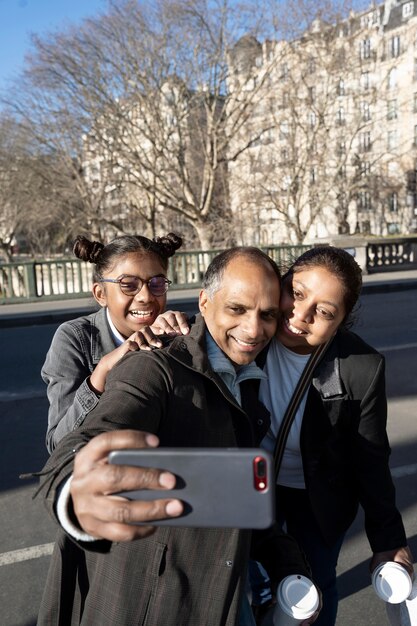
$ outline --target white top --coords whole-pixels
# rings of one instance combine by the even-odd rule
[[[301,355],[293,352],[285,347],[274,338],[270,345],[264,370],[268,377],[266,381],[262,380],[260,386],[260,398],[271,414],[271,427],[260,445],[269,451],[273,451],[277,434],[287,407],[290,401],[297,383],[311,355]],[[300,447],[300,435],[302,420],[306,404],[307,394],[305,393],[300,403],[288,437],[277,482],[280,485],[296,488],[305,488],[303,468]]]

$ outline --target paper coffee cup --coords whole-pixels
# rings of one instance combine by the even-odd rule
[[[401,603],[409,597],[412,589],[412,581],[407,571],[401,564],[391,561],[382,563],[372,572],[372,584],[378,596],[386,602],[394,604]]]
[[[273,622],[274,626],[293,626],[307,619],[318,609],[319,603],[319,597],[317,589],[311,580],[301,575],[291,575],[282,580],[278,588],[277,595],[277,603],[274,611]]]

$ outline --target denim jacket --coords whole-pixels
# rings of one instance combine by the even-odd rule
[[[47,385],[47,394],[49,402],[48,421],[46,444],[48,451],[52,452],[62,437],[80,426],[87,415],[98,403],[99,397],[89,386],[88,381],[90,375],[102,357],[116,348],[106,317],[106,309],[102,308],[96,312],[64,323],[57,329],[54,336],[41,371],[42,378]]]

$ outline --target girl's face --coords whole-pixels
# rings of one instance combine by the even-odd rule
[[[345,316],[344,289],[339,279],[324,267],[319,266],[303,269],[286,278],[283,282],[280,303],[281,319],[277,333],[278,340],[286,347],[299,354],[309,354],[319,345],[324,343],[334,335]]]
[[[112,320],[118,331],[126,338],[145,326],[151,325],[159,314],[165,310],[166,302],[166,294],[157,297],[151,293],[148,286],[145,282],[139,292],[134,296],[127,295],[122,292],[119,283],[95,283],[93,287],[94,296],[101,306],[107,306]],[[156,255],[149,252],[133,252],[120,257],[113,267],[102,277],[116,279],[123,275],[136,276],[146,281],[155,276],[166,276],[166,271]]]

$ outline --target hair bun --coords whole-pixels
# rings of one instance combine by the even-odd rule
[[[155,243],[159,245],[161,249],[161,253],[166,257],[170,257],[174,255],[177,249],[181,247],[183,240],[180,236],[172,232],[162,237],[158,237],[154,239]]]
[[[105,245],[96,241],[89,241],[86,237],[79,235],[75,240],[73,246],[73,252],[76,257],[86,262],[96,263],[99,256]]]

